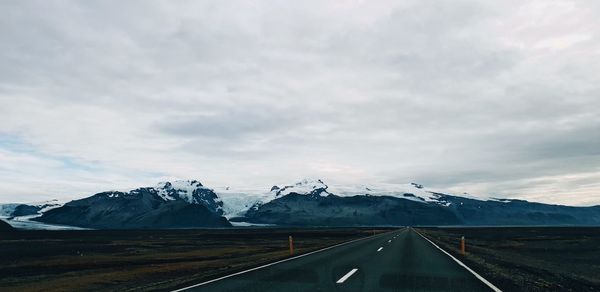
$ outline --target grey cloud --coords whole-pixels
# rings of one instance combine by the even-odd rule
[[[158,128],[168,134],[187,137],[219,137],[223,139],[229,139],[236,140],[248,135],[259,134],[268,134],[274,131],[291,128],[294,124],[299,122],[303,117],[297,113],[289,112],[282,108],[280,113],[277,109],[267,108],[250,108],[242,106],[237,106],[227,109],[219,110],[204,114],[200,113],[195,115],[183,116],[170,116],[161,121]]]
[[[440,2],[407,1],[391,3],[242,1],[172,2],[165,1],[7,2],[0,4],[0,132],[19,135],[37,151],[106,165],[94,175],[104,182],[114,177],[108,170],[127,170],[127,185],[164,176],[203,179],[223,185],[241,181],[269,186],[274,181],[293,180],[305,175],[344,182],[369,181],[403,182],[416,180],[431,186],[507,196],[531,197],[545,191],[558,202],[566,202],[560,195],[574,192],[583,204],[600,203],[594,180],[600,157],[600,98],[598,22],[599,6],[592,1],[555,2],[533,1],[466,1]],[[43,181],[52,168],[41,163],[32,180]],[[35,161],[24,167],[12,164],[18,174],[34,167]],[[11,200],[2,194],[11,190],[0,188],[0,200]]]

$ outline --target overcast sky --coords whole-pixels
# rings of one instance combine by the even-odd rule
[[[600,204],[600,1],[314,1],[218,1],[0,1],[0,202],[21,202],[84,197],[100,191],[150,186],[167,179],[198,179],[208,186],[254,187],[268,189],[274,184],[293,183],[304,177],[321,178],[327,183],[395,183],[418,182],[431,187],[457,192],[574,205]]]

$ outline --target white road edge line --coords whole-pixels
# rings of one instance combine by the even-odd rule
[[[494,291],[497,292],[502,292],[502,290],[501,290],[484,278],[473,270],[467,266],[462,262],[441,248],[436,244],[420,233],[416,230],[412,229],[423,238],[429,242],[438,249],[447,255],[451,258],[461,266],[463,267],[481,281]]]
[[[377,251],[378,252],[380,252],[383,248],[384,247],[380,247]]]
[[[354,268],[337,281],[336,283],[339,284],[343,283],[345,281],[350,277],[357,271],[359,270],[356,268]]]
[[[288,258],[253,268],[235,273],[211,280],[210,280],[197,284],[171,291],[172,292],[178,292],[183,291],[205,285],[214,282],[228,278],[260,269],[299,258],[317,253],[334,248],[355,242],[363,240],[381,237],[388,234],[387,232],[381,234],[369,236],[370,237],[361,238],[338,244],[318,250],[296,256],[294,257]],[[403,228],[406,229],[406,227]]]

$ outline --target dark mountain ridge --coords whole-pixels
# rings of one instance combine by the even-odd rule
[[[232,225],[223,216],[222,208],[223,204],[218,197],[211,189],[205,188],[198,181],[187,181],[174,183],[168,182],[162,183],[157,187],[148,187],[140,188],[127,192],[105,192],[96,194],[90,197],[69,202],[61,207],[47,211],[40,217],[33,219],[40,222],[98,229],[131,229],[227,227]]]
[[[99,193],[87,198],[69,202],[61,206],[58,202],[42,203],[34,205],[16,204],[4,205],[3,214],[10,221],[12,217],[36,215],[41,217],[28,219],[46,223],[100,229],[218,228],[231,226],[231,222],[244,222],[254,224],[269,224],[283,226],[383,226],[430,225],[446,226],[451,225],[479,226],[524,225],[549,226],[573,225],[584,226],[600,225],[600,206],[586,207],[574,207],[537,203],[520,200],[469,197],[468,195],[452,195],[429,190],[421,184],[353,186],[330,187],[321,180],[303,180],[295,184],[280,187],[274,186],[269,192],[223,194],[222,198],[212,189],[206,188],[199,181],[162,182],[155,187],[145,187],[126,192],[112,191]],[[232,191],[227,187],[224,191]]]
[[[435,192],[425,192],[423,185],[411,183],[415,193],[394,193],[394,195],[385,195],[389,192],[378,193],[367,187],[364,188],[364,194],[337,196],[321,180],[312,182],[306,180],[298,184],[278,189],[276,198],[268,202],[257,204],[248,210],[243,218],[236,218],[232,220],[261,224],[269,224],[299,226],[358,226],[381,225],[468,225],[472,226],[529,225],[553,226],[562,225],[600,225],[600,206],[586,207],[575,207],[528,202],[523,200],[493,199],[484,200],[451,195]],[[282,196],[283,190],[288,192]]]
[[[292,193],[267,203],[251,209],[246,214],[245,221],[253,223],[299,226],[368,226],[434,224],[441,222],[448,224],[461,224],[459,218],[452,212],[442,206],[425,204],[393,197],[364,195],[360,196],[342,197],[331,194],[326,196],[306,195]]]

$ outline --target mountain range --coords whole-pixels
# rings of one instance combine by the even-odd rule
[[[210,189],[196,180],[164,182],[152,187],[137,188],[128,192],[110,191],[99,193],[89,197],[61,204],[55,201],[35,204],[10,204],[0,205],[0,213],[9,223],[20,218],[52,225],[62,225],[98,229],[224,228],[232,226],[257,225],[300,226],[362,226],[449,225],[600,225],[600,206],[576,207],[537,203],[519,200],[473,197],[467,194],[458,195],[429,189],[417,183],[405,184],[344,185],[330,186],[319,180],[306,179],[290,185],[274,186],[264,191],[248,190],[233,190],[228,187]]]
[[[212,189],[205,188],[199,181],[187,181],[165,182],[153,187],[140,188],[127,192],[110,191],[96,194],[90,197],[69,202],[60,207],[45,212],[33,220],[48,223],[66,225],[74,225],[80,227],[100,229],[131,229],[176,228],[223,227],[232,226],[223,215],[222,202]]]

